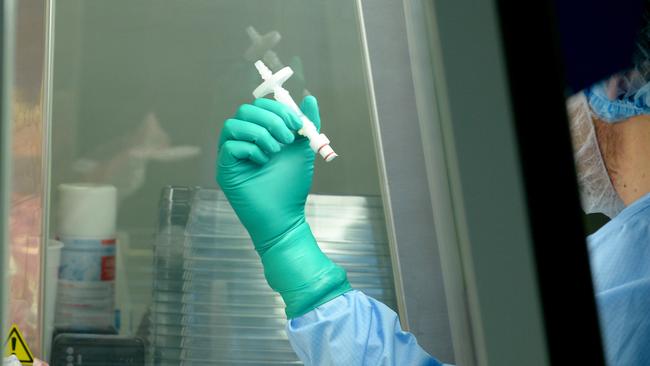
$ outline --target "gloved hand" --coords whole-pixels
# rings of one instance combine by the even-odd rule
[[[217,180],[242,223],[247,229],[262,260],[267,281],[272,288],[281,294],[285,303],[287,318],[293,318],[303,314],[351,289],[344,270],[335,264],[322,253],[305,219],[304,207],[307,195],[311,187],[315,154],[310,148],[308,139],[293,133],[302,127],[302,123],[296,114],[286,106],[274,100],[260,98],[239,108],[234,118],[226,120],[219,142]],[[320,129],[320,119],[316,98],[309,96],[303,100],[300,107],[304,114]]]

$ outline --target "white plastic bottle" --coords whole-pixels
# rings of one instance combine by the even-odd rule
[[[56,217],[56,235],[58,240],[65,244],[61,252],[55,319],[55,325],[74,328],[107,328],[115,325],[115,271],[117,190],[113,185],[79,184],[61,184],[58,188],[58,203]]]

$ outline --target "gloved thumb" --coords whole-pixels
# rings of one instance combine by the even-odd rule
[[[308,95],[303,100],[300,105],[301,111],[313,122],[316,127],[319,132],[320,130],[321,124],[319,111],[317,99],[314,96]]]

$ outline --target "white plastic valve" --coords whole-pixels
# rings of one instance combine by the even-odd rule
[[[338,156],[334,151],[330,145],[330,141],[326,135],[319,133],[313,122],[304,115],[287,90],[283,88],[282,84],[293,75],[293,70],[289,67],[284,67],[274,74],[260,59],[254,63],[264,82],[253,91],[254,98],[260,98],[272,93],[275,99],[291,108],[299,117],[304,125],[297,133],[308,138],[310,142],[310,146],[313,151],[321,155],[326,162],[330,162]]]

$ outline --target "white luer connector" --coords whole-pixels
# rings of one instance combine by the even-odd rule
[[[322,156],[326,162],[330,162],[338,156],[330,146],[330,141],[325,134],[320,134],[313,123],[304,115],[287,90],[283,88],[282,84],[293,75],[293,70],[289,67],[285,67],[274,74],[260,59],[255,65],[264,82],[253,91],[254,98],[260,98],[272,93],[275,99],[291,108],[299,117],[304,125],[297,133],[308,138],[310,142],[311,149]]]

